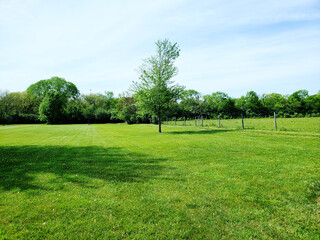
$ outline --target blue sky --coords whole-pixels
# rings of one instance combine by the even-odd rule
[[[167,0],[140,1],[128,0],[111,1],[105,0],[70,1],[66,0],[47,1],[43,0],[0,0],[0,89],[12,92],[25,90],[32,83],[55,76],[61,77],[76,84],[82,93],[112,91],[117,95],[127,90],[133,81],[139,80],[136,70],[141,64],[143,59],[152,55],[155,50],[155,40],[167,38],[172,42],[178,42],[182,52],[176,63],[180,71],[175,81],[189,89],[194,89],[204,94],[222,91],[233,97],[239,97],[252,89],[259,94],[276,92],[283,94],[290,94],[297,90],[304,89],[315,95],[320,89],[320,1],[310,0],[267,0],[263,1],[251,0],[201,0],[197,1]]]

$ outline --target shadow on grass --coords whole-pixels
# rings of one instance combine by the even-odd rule
[[[230,129],[208,130],[202,130],[198,129],[200,130],[190,131],[180,131],[166,132],[166,134],[171,134],[175,135],[188,134],[192,135],[195,134],[213,134],[226,132],[235,131],[239,131],[237,130]]]
[[[106,148],[94,146],[78,147],[56,146],[2,146],[0,149],[0,188],[7,190],[18,188],[21,190],[34,189],[45,189],[44,185],[35,179],[37,174],[54,174],[53,182],[61,184],[68,183],[80,184],[90,186],[90,179],[98,179],[106,181],[121,182],[143,182],[156,177],[165,169],[159,164],[166,159],[156,159],[149,156],[128,151],[122,148]]]

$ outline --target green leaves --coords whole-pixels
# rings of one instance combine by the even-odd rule
[[[52,78],[45,80],[41,80],[36,83],[31,85],[27,90],[28,94],[32,95],[39,98],[43,98],[50,92],[58,92],[62,95],[61,96],[67,99],[75,98],[79,96],[79,92],[77,88],[73,83],[69,82],[62,78],[56,77],[52,77]]]
[[[54,123],[58,123],[61,118],[62,118],[65,104],[64,98],[62,96],[59,92],[48,92],[40,105],[39,109],[40,117],[39,117],[41,121],[45,121],[51,124]]]
[[[31,85],[27,90],[27,93],[34,97],[42,99],[42,103],[40,105],[39,110],[40,116],[40,120],[46,121],[49,123],[57,123],[62,118],[63,114],[64,108],[69,100],[76,99],[79,97],[79,92],[77,88],[73,83],[69,82],[62,78],[57,77],[53,77],[47,80],[41,80],[36,83]]]
[[[165,112],[170,108],[170,105],[178,99],[184,87],[174,84],[172,78],[178,74],[178,70],[174,65],[176,58],[179,57],[180,50],[177,43],[173,44],[166,39],[162,41],[160,40],[156,42],[156,48],[157,46],[156,54],[147,59],[143,60],[143,64],[139,67],[139,76],[140,82],[134,82],[130,89],[135,93],[134,96],[137,102],[137,106],[143,111],[148,113],[153,116],[160,118],[165,116]]]

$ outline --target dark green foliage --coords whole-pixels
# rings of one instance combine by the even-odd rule
[[[202,103],[201,98],[201,94],[198,92],[194,90],[183,90],[181,94],[181,100],[180,104],[182,112],[182,115],[188,118],[192,118],[197,117],[203,115]]]
[[[22,114],[19,114],[17,118],[14,119],[17,121],[13,123],[19,124],[20,123],[25,124],[36,123],[40,123],[39,115],[37,114],[27,114],[21,113]]]
[[[0,124],[4,124],[3,125],[7,124],[12,123],[12,116],[6,113],[2,112],[0,112]]]
[[[83,103],[81,100],[82,99],[76,99],[74,100],[70,100],[67,105],[65,109],[65,122],[70,123],[85,123],[85,119],[83,113],[84,104]]]
[[[293,94],[289,96],[288,100],[290,105],[290,110],[289,110],[291,114],[298,113],[304,114],[306,113],[305,104],[306,99],[308,95],[308,91],[306,90],[300,90],[293,93]]]
[[[319,114],[320,112],[320,94],[316,94],[314,95],[313,95],[306,97],[305,102],[305,110],[310,114]]]
[[[94,116],[97,122],[101,122],[102,123],[108,121],[106,120],[110,120],[110,116],[108,111],[103,108],[99,107],[101,108],[97,108],[94,113]]]
[[[40,103],[39,112],[40,114],[39,119],[46,122],[50,124],[60,123],[62,120],[63,115],[64,117],[64,108],[66,104],[63,97],[60,92],[47,92],[46,96],[43,99],[41,105]]]
[[[217,117],[222,116],[226,118],[236,117],[238,114],[238,112],[235,106],[235,100],[230,97],[225,93],[221,92],[216,92],[209,95],[205,95],[204,98],[205,111],[209,117],[213,118],[212,117],[216,118]]]
[[[53,77],[47,80],[41,80],[36,83],[31,85],[27,90],[28,94],[32,96],[37,98],[42,99],[39,109],[39,114],[40,114],[39,118],[41,121],[45,121],[52,124],[62,122],[64,119],[64,110],[69,100],[73,100],[79,98],[79,92],[77,88],[73,83],[69,82],[62,78],[57,77]]]
[[[138,115],[137,111],[136,102],[133,97],[122,97],[119,101],[117,105],[117,115],[119,119],[124,121],[129,124],[136,123],[137,123]]]
[[[2,92],[0,95],[0,124],[24,123],[39,123],[39,116],[38,111],[41,100],[34,98],[25,92],[16,92],[10,93],[6,92]]]
[[[98,94],[82,95],[83,109],[83,114],[86,120],[87,119],[89,122],[94,123],[92,122],[98,123],[115,122],[119,121],[116,115],[116,107],[118,100],[119,99],[114,98],[112,92],[105,92],[105,94]]]
[[[91,122],[93,122],[94,118],[94,113],[95,111],[94,106],[92,103],[91,105],[87,103],[86,105],[85,103],[85,107],[82,110],[83,115],[86,120],[90,123]]]
[[[274,93],[265,95],[267,94],[262,95],[261,101],[262,105],[266,110],[266,114],[270,116],[271,115],[275,112],[279,115],[283,115],[287,110],[289,103],[287,97],[280,94]]]
[[[264,112],[264,110],[260,100],[256,92],[253,91],[249,91],[243,99],[243,103],[242,104],[245,115],[249,117],[260,116],[262,116]]]

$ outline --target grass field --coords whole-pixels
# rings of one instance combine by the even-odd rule
[[[320,134],[316,132],[282,132],[250,130],[197,128],[193,127],[163,126],[163,134],[158,134],[156,125],[101,124],[97,125],[18,125],[0,127],[0,239],[195,239],[320,239]]]
[[[306,132],[313,132],[320,133],[320,117],[315,117],[311,118],[277,118],[277,131],[285,131]],[[245,129],[268,130],[274,130],[274,118],[258,118],[256,119],[248,118],[244,120],[244,125]],[[223,128],[238,129],[242,129],[242,124],[241,119],[220,119],[220,127]],[[217,119],[215,120],[209,119],[211,120],[203,119],[203,127],[218,127],[219,123]],[[168,124],[170,125],[174,125],[176,124],[181,126],[184,125],[184,121],[169,121]],[[195,126],[195,120],[190,120],[186,121],[186,126]],[[202,122],[197,120],[197,127],[202,126]],[[166,124],[166,122],[163,123]]]

